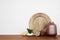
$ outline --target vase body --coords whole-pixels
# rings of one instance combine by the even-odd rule
[[[57,28],[55,23],[54,22],[50,22],[47,27],[47,35],[50,36],[56,36],[57,34]]]

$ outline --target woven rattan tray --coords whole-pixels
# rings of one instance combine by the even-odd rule
[[[39,31],[43,30],[46,26],[51,20],[48,15],[47,15],[43,13],[37,13],[33,15],[30,19],[29,24],[29,28],[35,31]]]

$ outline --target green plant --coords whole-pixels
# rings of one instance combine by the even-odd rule
[[[32,34],[31,33],[34,31],[31,29],[27,28],[28,33]]]

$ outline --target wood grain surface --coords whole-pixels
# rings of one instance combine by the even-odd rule
[[[52,37],[46,36],[42,36],[38,37],[34,36],[29,37],[29,36],[17,35],[0,35],[0,40],[60,40],[60,36]]]

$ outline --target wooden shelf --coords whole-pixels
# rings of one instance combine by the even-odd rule
[[[60,36],[53,37],[43,36],[38,37],[34,36],[29,37],[29,36],[17,35],[0,35],[0,40],[60,40]]]

